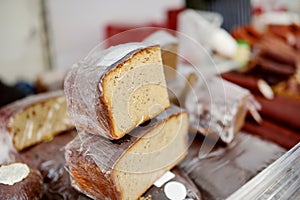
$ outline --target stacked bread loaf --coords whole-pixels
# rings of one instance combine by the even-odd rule
[[[170,106],[164,74],[160,47],[156,45],[152,46],[141,43],[129,43],[110,48],[100,53],[94,53],[92,57],[86,58],[74,66],[65,79],[64,87],[67,100],[67,107],[70,115],[78,131],[78,136],[67,145],[65,153],[66,163],[70,173],[73,187],[90,197],[97,199],[136,199],[144,193],[158,178],[177,164],[185,157],[187,148],[188,114],[177,107]]]

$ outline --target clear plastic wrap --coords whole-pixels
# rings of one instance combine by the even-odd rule
[[[207,141],[203,141],[199,138],[195,138],[189,149],[189,152],[186,158],[178,167],[185,171],[201,192],[203,199],[225,199],[234,192],[236,191],[262,170],[272,163],[286,152],[284,149],[275,144],[265,140],[261,139],[258,137],[241,132],[242,133],[237,134],[235,140],[231,143],[225,146],[217,145],[211,150],[211,145],[215,144]],[[245,199],[242,197],[240,198],[232,198],[235,199]]]
[[[110,48],[106,50],[101,50],[100,46],[93,50],[86,58],[74,65],[72,69],[68,74],[65,80],[64,88],[67,99],[68,110],[72,119],[78,130],[88,131],[93,134],[100,135],[110,139],[118,139],[123,136],[127,130],[121,126],[129,126],[125,118],[130,119],[132,124],[137,125],[147,120],[148,116],[144,116],[136,122],[132,118],[128,113],[129,108],[129,98],[134,97],[133,92],[142,88],[146,84],[150,84],[165,87],[165,81],[158,81],[163,74],[163,69],[161,65],[161,72],[152,77],[148,75],[150,69],[154,66],[153,61],[147,62],[154,58],[147,58],[139,64],[132,64],[130,70],[124,61],[129,61],[132,57],[140,54],[143,50],[148,51],[154,46],[148,46],[142,43],[128,43]],[[121,96],[119,91],[125,79],[131,78],[130,83],[124,88]],[[103,90],[106,79],[109,79],[110,88],[103,92]],[[141,101],[138,96],[135,100],[137,106]],[[147,80],[139,80],[144,76],[148,76]],[[109,76],[114,72],[118,73],[113,77]],[[118,135],[117,130],[122,133],[123,135]],[[160,105],[162,110],[160,112],[164,109],[164,105]],[[116,120],[119,115],[122,120]],[[113,110],[119,106],[120,110]],[[150,99],[155,97],[148,95]],[[109,98],[104,94],[111,95]],[[162,93],[161,99],[165,98]],[[167,96],[167,91],[165,91],[165,96]]]
[[[43,141],[52,139],[56,135],[63,131],[67,130],[73,127],[67,113],[66,105],[66,101],[62,91],[57,91],[55,92],[40,94],[32,96],[19,100],[0,109],[0,123],[1,135],[0,133],[1,143],[10,144],[10,150],[16,149],[20,151],[35,144]]]
[[[300,163],[299,159],[300,153],[300,143],[299,143],[269,166],[243,186],[229,197],[228,200],[241,199],[247,200],[258,199],[300,199],[300,176],[299,178]]]
[[[177,107],[173,106],[156,117],[152,119],[150,123],[136,128],[131,133],[126,135],[121,140],[109,140],[96,135],[83,132],[66,146],[65,158],[66,156],[66,164],[70,172],[72,184],[76,189],[93,198],[100,199],[119,199],[121,195],[126,199],[125,195],[130,199],[139,197],[158,178],[165,172],[169,170],[176,165],[179,161],[183,159],[187,152],[187,142],[188,120],[187,114]]]
[[[1,146],[0,155],[0,164],[4,164],[9,163],[15,161],[18,155],[18,153],[14,147],[12,141],[12,135],[8,134],[5,134],[5,132],[1,132],[3,133],[0,133],[0,148]]]
[[[249,91],[222,79],[218,77],[212,77],[203,81],[199,80],[185,98],[185,106],[190,115],[190,124],[192,129],[202,134],[218,138],[220,138],[224,143],[229,143],[233,140],[234,136],[240,129],[244,123],[245,117],[248,110],[260,119],[256,109],[261,108]]]

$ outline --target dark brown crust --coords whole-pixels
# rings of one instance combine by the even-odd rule
[[[2,200],[19,199],[33,199],[33,200],[37,199],[41,199],[43,192],[43,184],[42,177],[39,171],[32,169],[30,169],[30,173],[29,174],[25,179],[20,182],[16,183],[13,185],[9,185],[1,184],[0,182],[0,196]]]
[[[115,184],[109,175],[105,176],[102,172],[100,168],[96,165],[94,161],[91,161],[91,158],[88,158],[79,152],[75,150],[70,152],[68,159],[72,162],[73,167],[69,166],[71,177],[72,182],[74,182],[73,187],[86,194],[94,199],[100,199],[98,200],[104,199],[108,197],[113,200],[118,199],[117,197],[120,196],[120,193],[115,186]]]
[[[78,108],[74,111],[74,107],[78,105],[80,100],[77,93],[79,89],[76,89],[75,81],[76,77],[78,74],[78,68],[73,68],[67,75],[64,82],[64,89],[67,99],[67,106],[69,114],[73,119],[73,121],[78,131],[84,130],[92,133],[96,135],[102,135],[99,132],[92,127],[88,126],[81,121],[76,120],[73,116],[72,117],[73,113],[74,112],[77,112]],[[102,136],[110,137],[111,133],[109,132],[112,128],[109,122],[109,118],[107,112],[107,107],[105,107],[105,105],[100,103],[102,100],[100,95],[102,93],[96,85],[97,89],[97,95],[96,93],[95,95],[95,99],[99,97],[100,101],[97,101],[97,102],[95,106],[97,109],[97,121],[103,120],[102,121],[102,123],[105,124],[105,129],[110,130],[103,133],[102,134],[106,134]],[[87,105],[86,105],[81,102],[81,110],[82,114],[86,114],[87,116],[88,109]],[[77,99],[72,98],[74,97],[75,95]],[[92,97],[94,94],[91,94]],[[101,77],[100,80],[101,82]],[[97,85],[99,84],[98,82]]]
[[[67,99],[67,106],[69,114],[73,120],[74,123],[78,131],[83,130],[96,134],[100,135],[100,133],[99,133],[92,128],[86,125],[80,121],[78,121],[72,116],[74,111],[75,113],[78,109],[75,112],[73,107],[78,106],[76,105],[80,103],[75,100],[79,101],[79,97],[77,95],[79,89],[76,89],[75,80],[78,75],[78,65],[77,68],[75,67],[71,70],[69,72],[66,76],[64,83],[64,89]],[[97,103],[98,103],[96,106],[101,115],[105,117],[101,121],[107,125],[109,121],[107,115],[103,111],[107,109],[103,109],[103,104],[100,104],[98,100]],[[81,103],[81,111],[85,115],[88,109],[87,105]],[[99,95],[102,91],[97,90],[97,94]],[[107,129],[110,129],[110,126],[108,125]],[[76,95],[76,99],[72,98]],[[99,96],[94,96],[96,98]],[[100,111],[103,110],[102,112]]]
[[[77,137],[66,146],[65,156],[66,158],[66,164],[69,169],[72,178],[74,182],[74,186],[78,188],[82,192],[94,198],[100,199],[104,196],[108,196],[112,199],[120,199],[120,191],[116,188],[111,171],[123,155],[143,136],[155,127],[162,123],[166,120],[179,115],[182,113],[180,108],[173,106],[171,108],[164,112],[157,118],[152,119],[150,124],[143,127],[139,126],[119,140],[108,140],[103,137],[85,133],[87,135],[81,135],[81,141],[79,137]],[[91,155],[97,156],[97,161],[95,161]],[[106,189],[103,191],[95,188],[99,188]]]
[[[103,111],[98,112],[98,114],[102,113],[103,117],[107,119],[107,121],[109,128],[108,130],[109,134],[108,136],[110,136],[114,139],[115,139],[119,138],[115,135],[113,130],[114,130],[112,123],[112,115],[110,111],[109,112],[108,104],[104,97],[103,92],[101,96],[100,94],[100,102],[103,102],[102,106],[101,104],[102,110]]]

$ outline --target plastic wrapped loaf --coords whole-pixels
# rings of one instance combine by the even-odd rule
[[[174,167],[180,161],[185,157],[187,150],[188,117],[187,113],[183,112],[177,107],[173,106],[151,120],[150,124],[145,124],[136,128],[131,132],[119,140],[111,140],[92,134],[86,133],[82,133],[67,145],[65,150],[66,164],[69,170],[72,181],[72,185],[78,190],[90,197],[96,199],[136,199],[144,193],[153,183],[157,179],[167,171]]]
[[[261,108],[249,91],[218,77],[212,77],[204,83],[200,81],[195,85],[194,89],[190,92],[186,98],[185,103],[186,108],[190,115],[191,127],[202,134],[221,139],[224,143],[229,143],[233,140],[236,133],[240,130],[243,125],[247,111],[249,110],[260,119],[256,109]],[[194,94],[196,90],[197,95]]]
[[[67,76],[65,80],[64,88],[67,99],[68,110],[77,128],[77,129],[86,131],[93,134],[100,135],[110,139],[119,139],[138,125],[157,115],[170,106],[166,86],[161,57],[160,46],[147,46],[142,43],[128,43],[109,48],[103,52],[95,52],[74,66]]]
[[[166,31],[161,30],[154,33],[147,37],[144,41],[146,43],[152,44],[156,44],[161,46],[162,57],[162,61],[164,66],[164,71],[166,78],[167,81],[170,81],[176,78],[177,63],[178,57],[178,39]]]
[[[51,138],[60,133],[73,127],[68,115],[66,107],[66,100],[62,91],[54,92],[36,95],[25,98],[10,104],[4,107],[0,110],[0,124],[1,130],[0,137],[1,143],[12,144],[12,149],[22,150],[27,147],[31,146],[42,141],[51,139]]]

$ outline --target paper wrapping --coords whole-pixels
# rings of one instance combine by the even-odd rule
[[[117,66],[123,62],[131,58],[137,52],[144,48],[149,47],[142,43],[127,43],[127,44],[115,46],[103,51],[96,49],[85,58],[73,66],[72,69],[65,78],[64,89],[67,99],[67,104],[69,113],[74,123],[78,130],[87,131],[93,134],[101,135],[110,139],[114,139],[111,133],[111,128],[109,112],[103,99],[103,90],[102,81],[103,77],[112,70],[116,69]]]
[[[7,149],[3,149],[6,151],[16,152],[16,150],[21,150],[37,143],[47,140],[65,130],[67,130],[73,127],[69,118],[67,112],[64,102],[66,101],[62,91],[54,91],[56,92],[45,93],[32,96],[16,101],[6,106],[1,108],[0,113],[0,143],[10,144]],[[28,110],[31,106],[35,106],[39,104],[39,108],[44,112],[36,113],[36,111],[29,112]],[[60,120],[61,125],[54,131],[52,124],[58,121],[56,120]],[[22,122],[15,120],[16,116],[22,114],[25,119]],[[0,162],[3,162],[13,157],[12,155],[7,158],[1,157]],[[22,136],[21,141],[17,141],[16,136],[17,133]],[[19,128],[21,122],[22,124],[24,128],[22,129]],[[62,117],[57,115],[58,112],[62,113]],[[56,101],[47,104],[48,101],[55,100]],[[35,117],[38,116],[39,118]]]
[[[111,174],[116,164],[126,152],[129,149],[138,141],[143,137],[151,130],[160,125],[173,116],[176,116],[180,114],[182,109],[172,105],[171,107],[156,117],[152,119],[150,123],[136,128],[119,140],[108,140],[99,136],[85,132],[83,132],[79,135],[66,146],[65,156],[66,158],[66,164],[69,170],[72,181],[72,186],[76,188],[79,191],[95,199],[120,199],[120,192],[116,187],[114,180],[112,178]],[[133,162],[137,162],[142,156],[144,161],[149,154],[158,152],[159,150],[158,150],[141,155],[132,155]],[[161,164],[154,163],[159,161],[152,161],[153,165],[146,166],[150,173],[151,172],[160,169],[152,166],[161,167]],[[120,170],[126,170],[126,174],[135,173],[139,168],[129,169],[118,169]],[[174,157],[173,162],[182,158]],[[164,164],[169,164],[162,161],[160,161]],[[172,155],[170,151],[170,157]]]
[[[223,80],[218,77],[213,77],[205,81],[207,82],[198,81],[192,90],[190,91],[185,100],[185,106],[190,115],[190,122],[192,129],[202,134],[210,136],[213,138],[220,138],[224,143],[229,143],[233,140],[235,135],[243,125],[246,113],[249,110],[255,111],[261,107],[255,100],[249,91],[231,83]]]

